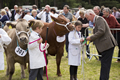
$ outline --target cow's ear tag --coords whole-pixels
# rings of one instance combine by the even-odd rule
[[[12,29],[12,27],[13,26],[9,25],[9,29]]]

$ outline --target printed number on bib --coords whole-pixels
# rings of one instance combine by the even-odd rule
[[[18,56],[23,57],[28,53],[26,52],[28,51],[24,50],[18,46],[17,48],[16,46],[15,52]]]

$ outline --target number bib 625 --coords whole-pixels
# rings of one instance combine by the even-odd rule
[[[23,57],[28,53],[26,52],[28,51],[24,50],[18,46],[17,46],[15,50],[15,52],[18,56]]]

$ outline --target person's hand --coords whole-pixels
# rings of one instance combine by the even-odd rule
[[[38,44],[42,43],[43,39],[42,38],[36,42],[40,43]]]
[[[49,9],[46,8],[42,11],[47,11]]]
[[[86,39],[86,40],[91,41],[91,39],[89,35]]]
[[[46,51],[49,46],[48,42],[45,47],[44,45],[45,48],[44,48]],[[45,46],[45,43],[44,44]]]
[[[83,42],[84,40],[84,38],[80,39],[80,42]]]

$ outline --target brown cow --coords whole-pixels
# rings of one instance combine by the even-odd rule
[[[57,36],[62,36],[69,32],[70,31],[74,30],[73,29],[73,25],[69,22],[69,20],[62,15],[59,15],[58,18],[52,17],[51,15],[51,17],[54,21],[50,23],[45,23],[44,21],[44,26],[41,34],[40,35],[42,36],[43,40],[44,43],[45,41],[46,35],[46,31],[47,27],[49,27],[48,36],[48,42],[50,46],[49,46],[48,50],[48,54],[52,55],[53,56],[57,55],[56,56],[57,70],[57,75],[60,76],[61,76],[60,67],[61,58],[62,58],[64,51],[64,45],[65,41],[61,42],[57,42],[56,39]],[[44,76],[46,72],[45,68],[44,67]],[[32,24],[32,21],[31,22]],[[48,60],[47,61],[48,63]]]
[[[29,57],[28,53],[24,56],[22,57],[18,56],[15,52],[16,47],[19,45],[23,50],[26,50],[27,48],[28,39],[29,35],[28,37],[29,31],[28,33],[29,29],[29,25],[27,21],[23,19],[21,19],[15,23],[7,23],[7,25],[5,25],[4,29],[8,34],[11,39],[12,39],[11,43],[6,47],[8,48],[5,48],[6,57],[7,61],[7,70],[6,75],[10,74],[9,75],[9,80],[13,79],[12,78],[12,76],[15,70],[15,64],[16,62],[20,63],[21,67],[21,77],[24,78],[25,76],[24,70],[24,66],[22,66],[29,62]],[[23,51],[22,52],[20,48],[20,51],[18,47],[18,51],[20,55],[23,55],[23,52],[22,54]],[[8,27],[10,24],[13,28],[14,29],[9,29]],[[18,41],[18,44],[17,43]]]

